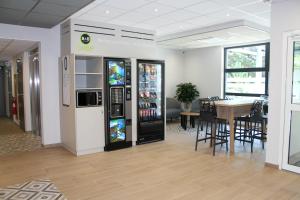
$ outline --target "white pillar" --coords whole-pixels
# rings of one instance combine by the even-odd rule
[[[32,130],[31,117],[31,111],[30,92],[30,67],[29,52],[24,52],[23,55],[23,88],[24,106],[24,117],[25,131],[30,131]]]

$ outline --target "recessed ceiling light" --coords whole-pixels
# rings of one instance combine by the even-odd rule
[[[225,15],[228,17],[231,15],[228,13]]]
[[[110,12],[111,11],[107,10],[106,9],[105,14],[110,14]]]
[[[154,12],[158,12],[158,8],[156,8],[155,7]]]

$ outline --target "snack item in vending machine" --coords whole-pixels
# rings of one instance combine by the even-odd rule
[[[148,98],[150,98],[150,92],[146,91],[148,92],[145,92],[145,96]]]

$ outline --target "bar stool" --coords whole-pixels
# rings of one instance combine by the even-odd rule
[[[226,149],[228,152],[228,142],[227,137],[221,136],[220,135],[216,133],[215,137],[214,135],[213,137],[212,131],[209,137],[208,134],[205,134],[205,137],[200,139],[199,138],[201,122],[205,121],[203,122],[211,123],[212,127],[212,129],[214,125],[216,129],[217,127],[218,121],[217,117],[216,108],[214,101],[212,101],[208,100],[210,101],[201,102],[200,107],[200,116],[198,121],[197,134],[196,138],[195,151],[197,151],[198,143],[198,142],[203,141],[210,139],[211,146],[212,144],[213,146],[213,156],[215,156],[215,149],[216,145],[222,144],[226,144]],[[215,130],[216,132],[218,131],[216,130]]]
[[[262,103],[263,102],[255,100],[253,104],[250,113],[251,114],[247,116],[239,117],[235,118],[234,130],[235,132],[235,140],[237,140],[243,142],[243,146],[245,142],[251,144],[251,153],[253,153],[253,144],[255,139],[261,140],[262,144],[262,149],[264,149],[264,143],[266,139],[266,135],[264,127],[266,121],[263,115],[262,110]]]
[[[227,139],[229,136],[230,138],[230,132],[227,128],[228,122],[224,119],[217,118],[218,124],[218,129],[217,133],[218,137],[223,137]],[[208,100],[215,101],[225,100],[227,99],[225,96],[225,99],[222,99],[218,96],[213,96],[208,98],[210,99]],[[211,135],[211,133],[209,133],[207,127],[206,128],[206,135]],[[212,131],[212,127],[211,125],[211,129]]]

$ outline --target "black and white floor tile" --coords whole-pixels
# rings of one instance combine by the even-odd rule
[[[17,125],[11,120],[7,118],[0,117],[0,156],[13,154],[18,152],[33,151],[42,148],[41,136],[37,136],[30,132],[25,132]]]
[[[63,194],[59,192],[55,185],[49,180],[35,180],[33,181],[27,182],[22,184],[18,184],[13,186],[11,186],[4,188],[0,188],[0,200],[66,200],[66,199]]]

